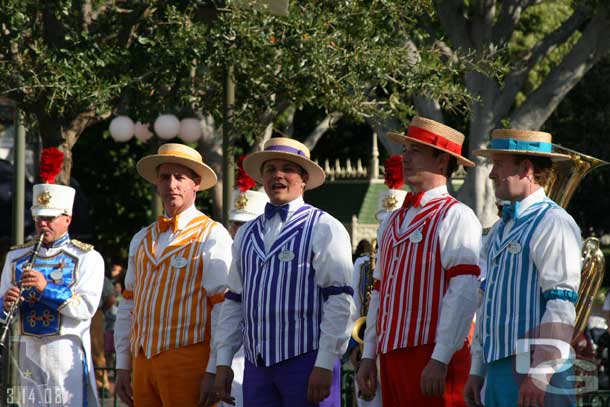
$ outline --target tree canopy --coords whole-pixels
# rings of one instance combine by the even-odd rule
[[[429,9],[429,2],[316,1],[291,4],[289,17],[278,17],[246,7],[234,7],[209,1],[80,1],[58,0],[40,3],[32,0],[7,0],[0,7],[0,87],[3,95],[17,101],[20,108],[32,116],[45,146],[60,146],[68,155],[63,182],[70,174],[69,152],[85,128],[116,113],[132,114],[145,122],[151,122],[161,111],[182,114],[210,114],[218,124],[222,118],[223,72],[229,64],[234,66],[238,86],[234,128],[236,134],[253,140],[289,106],[314,105],[360,118],[381,112],[406,113],[410,107],[398,95],[422,92],[451,106],[464,102],[468,94],[454,81],[460,72],[458,65],[443,63],[439,50],[432,47],[419,49],[418,64],[404,48],[419,15]]]
[[[434,13],[420,25],[426,28],[428,35],[415,45],[437,43],[450,58],[458,58],[456,51],[466,55],[491,55],[495,61],[502,61],[506,69],[502,75],[491,75],[481,70],[464,71],[463,82],[473,99],[469,107],[470,115],[466,123],[461,122],[469,141],[469,152],[486,146],[492,129],[505,127],[539,130],[567,94],[600,59],[607,55],[610,48],[610,38],[607,34],[610,27],[609,6],[607,2],[592,0],[547,0],[543,1],[525,0],[436,0],[434,4]],[[488,179],[489,166],[483,159],[472,157],[479,165],[470,172],[458,197],[473,208],[486,227],[495,219],[496,210],[493,189]],[[426,116],[443,120],[443,109],[435,100],[424,95],[417,110]]]

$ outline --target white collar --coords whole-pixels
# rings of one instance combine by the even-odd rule
[[[178,217],[177,230],[182,230],[196,217],[201,215],[200,211],[196,209],[194,204],[190,206],[190,207],[176,215]]]
[[[541,187],[536,191],[529,195],[525,198],[519,202],[519,206],[518,206],[520,214],[526,211],[532,205],[545,199],[546,195],[544,189]]]
[[[430,201],[434,199],[439,198],[443,196],[448,194],[448,192],[446,184],[425,191],[420,202],[422,206],[426,204]]]

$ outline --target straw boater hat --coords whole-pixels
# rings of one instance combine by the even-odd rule
[[[406,135],[397,133],[389,133],[389,137],[392,141],[403,144],[407,141],[413,142],[432,147],[456,157],[458,163],[466,167],[474,167],[475,163],[462,156],[462,146],[465,136],[460,132],[450,127],[430,119],[415,116],[411,122]]]
[[[143,158],[137,163],[137,171],[143,178],[152,183],[155,183],[157,179],[157,169],[159,165],[169,163],[182,165],[192,170],[201,178],[200,189],[203,190],[210,188],[216,184],[217,178],[213,170],[203,162],[201,154],[194,149],[182,144],[174,143],[168,143],[160,146],[156,155],[150,155]]]
[[[527,130],[507,129],[497,129],[492,131],[491,137],[491,141],[487,149],[478,150],[474,151],[474,154],[485,157],[490,157],[494,154],[502,153],[532,156],[549,157],[553,161],[560,161],[569,160],[570,156],[565,154],[553,153],[552,138],[551,134],[544,132]]]
[[[75,193],[75,189],[71,187],[57,184],[37,184],[33,186],[33,199],[31,211],[33,217],[43,216],[44,217],[54,217],[62,215],[72,216],[72,210]]]
[[[325,174],[321,167],[310,159],[310,151],[305,145],[293,139],[287,138],[272,138],[265,143],[263,151],[253,153],[245,158],[243,164],[245,170],[251,178],[262,184],[262,175],[261,170],[264,163],[269,160],[276,159],[281,159],[293,162],[299,165],[307,172],[309,177],[305,189],[309,190],[317,187],[323,184],[325,179]]]

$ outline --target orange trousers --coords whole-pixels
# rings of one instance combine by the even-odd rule
[[[380,365],[381,387],[383,404],[388,406],[415,407],[466,407],[463,395],[463,390],[469,374],[470,366],[470,356],[469,347],[466,342],[464,347],[454,354],[449,365],[445,385],[445,392],[443,397],[431,397],[422,395],[420,383],[421,373],[430,359],[434,348],[434,344],[425,345],[416,347],[399,349],[380,356]]]
[[[134,407],[157,407],[165,406],[196,407],[200,396],[200,385],[205,373],[209,357],[209,341],[166,351],[147,359],[141,349],[133,361],[132,372],[132,383]]]

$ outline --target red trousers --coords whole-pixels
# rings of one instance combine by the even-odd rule
[[[434,344],[425,345],[416,347],[399,349],[380,356],[380,369],[382,397],[384,406],[417,407],[465,407],[463,389],[468,378],[470,367],[470,354],[468,345],[465,343],[464,347],[454,354],[448,368],[445,386],[445,392],[443,397],[429,397],[422,394],[420,385],[421,373],[430,359],[434,348]]]

